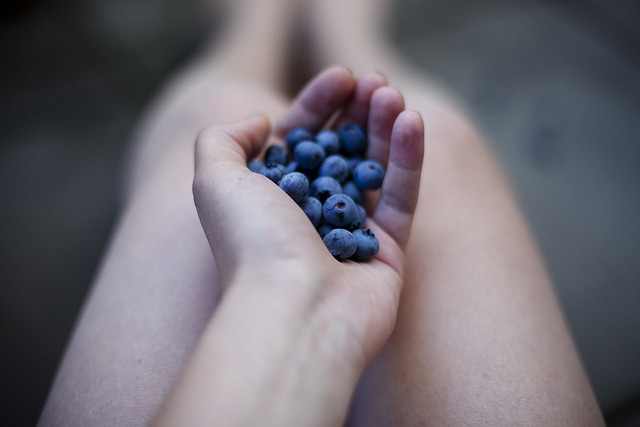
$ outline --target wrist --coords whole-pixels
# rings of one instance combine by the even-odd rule
[[[319,425],[340,424],[345,416],[350,397],[361,372],[341,354],[344,342],[328,319],[323,299],[326,286],[321,275],[312,274],[301,277],[288,268],[284,273],[274,275],[255,271],[238,271],[202,337],[173,397],[186,395],[180,390],[201,390],[189,398],[190,413],[199,412],[197,408],[207,408],[204,413],[214,417],[209,421],[229,421],[240,424]],[[170,402],[168,414],[175,408],[186,408]]]

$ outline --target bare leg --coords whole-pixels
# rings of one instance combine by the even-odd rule
[[[128,199],[52,389],[41,419],[42,425],[136,425],[148,423],[157,411],[216,305],[220,292],[214,262],[194,207],[191,186],[193,178],[193,149],[196,133],[211,124],[241,119],[258,111],[277,118],[286,106],[273,89],[282,71],[283,41],[291,27],[291,6],[288,0],[256,0],[234,3],[241,11],[233,21],[222,44],[208,47],[204,55],[182,73],[152,107],[137,138],[129,179]],[[261,19],[246,21],[256,13],[262,13]]]
[[[407,251],[407,270],[399,314],[392,338],[364,375],[355,396],[350,422],[361,425],[390,425],[455,424],[490,425],[505,424],[552,425],[559,424],[586,425],[603,423],[600,412],[556,300],[551,284],[532,238],[496,163],[473,126],[452,100],[443,95],[432,83],[412,70],[388,47],[381,35],[382,13],[359,13],[371,6],[366,0],[312,0],[311,25],[319,64],[339,62],[356,71],[377,70],[405,95],[407,108],[419,111],[425,120],[426,146],[419,202]]]

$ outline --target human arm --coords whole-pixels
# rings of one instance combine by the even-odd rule
[[[265,178],[246,169],[246,160],[256,154],[265,142],[270,127],[264,118],[256,117],[240,123],[210,129],[201,134],[197,144],[194,192],[200,218],[214,254],[224,290],[223,298],[158,420],[162,424],[204,424],[214,422],[221,424],[338,424],[344,419],[351,394],[361,373],[389,336],[394,324],[402,281],[403,248],[407,238],[417,194],[422,155],[423,133],[420,116],[412,112],[400,113],[402,100],[397,91],[379,87],[365,104],[366,117],[379,119],[369,122],[373,145],[388,166],[386,180],[368,225],[380,239],[380,254],[366,263],[338,262],[333,259],[304,214],[287,195]],[[288,122],[310,120],[309,127],[320,128],[331,114],[318,114],[315,120],[300,107],[314,92],[314,86],[328,83],[316,80],[300,96],[276,130],[276,136]],[[391,150],[383,150],[384,139]]]

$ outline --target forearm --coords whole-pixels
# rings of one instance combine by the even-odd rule
[[[203,335],[192,357],[158,419],[160,425],[337,425],[343,422],[351,395],[362,367],[341,357],[341,348],[347,343],[339,325],[329,324],[323,304],[322,291],[318,284],[277,283],[261,280],[261,284],[249,283],[233,283]]]

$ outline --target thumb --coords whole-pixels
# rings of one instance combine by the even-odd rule
[[[195,170],[196,180],[203,175],[207,176],[225,166],[241,165],[246,166],[247,159],[256,154],[264,143],[270,131],[270,124],[265,116],[259,115],[237,122],[207,128],[198,135],[195,148]]]
[[[238,183],[246,177],[254,174],[246,167],[247,159],[257,153],[266,140],[270,130],[269,121],[263,116],[257,116],[238,122],[208,128],[200,133],[197,139],[195,149],[195,171],[193,185],[194,202],[202,225],[213,251],[216,262],[225,262],[229,254],[236,251],[230,250],[226,255],[218,250],[223,246],[219,243],[224,240],[230,244],[235,240],[226,235],[234,228],[230,226],[238,216],[238,210],[242,210],[244,197],[239,192]]]

